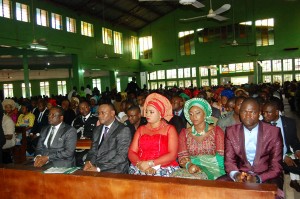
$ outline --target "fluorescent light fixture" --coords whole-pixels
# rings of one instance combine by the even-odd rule
[[[39,50],[47,50],[49,49],[45,46],[38,44],[31,44],[30,47],[30,49]]]

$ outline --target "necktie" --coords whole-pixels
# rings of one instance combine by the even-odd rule
[[[86,121],[86,117],[83,117],[83,121],[85,124]]]
[[[50,133],[47,143],[47,147],[50,148],[52,139],[55,131],[55,127],[53,126]]]
[[[107,127],[105,127],[102,137],[102,138],[99,143],[98,148],[98,150],[103,142],[104,138],[107,136],[109,128]]]
[[[105,128],[103,135],[103,138],[102,139],[106,137],[109,129],[110,128],[106,127]]]
[[[176,110],[175,115],[177,115],[178,117],[178,112]]]

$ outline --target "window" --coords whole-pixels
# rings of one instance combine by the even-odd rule
[[[49,82],[40,82],[40,93],[43,97],[45,95],[46,96],[50,96],[49,87]]]
[[[187,78],[191,77],[190,68],[184,68],[184,77]]]
[[[58,95],[62,95],[63,96],[67,94],[67,92],[66,81],[57,81],[58,93]]]
[[[210,70],[211,76],[217,76],[217,69],[211,69]],[[211,67],[215,67],[216,68],[216,65],[212,65]]]
[[[262,61],[260,65],[261,65],[262,69],[262,72],[271,72],[271,61],[269,60],[264,60],[266,61]]]
[[[10,7],[11,8],[10,4],[10,0],[0,0],[0,17],[11,18],[11,11]]]
[[[156,71],[150,73],[150,78],[148,79],[152,80],[156,80],[157,79],[156,76]]]
[[[190,86],[194,87],[192,88],[197,87],[197,80],[195,79],[193,80],[192,81],[192,85]]]
[[[183,78],[183,69],[181,68],[182,69],[178,69],[178,78]]]
[[[93,29],[93,24],[82,21],[81,22],[81,35],[88,36],[88,37],[92,37],[94,36]]]
[[[16,6],[16,19],[19,21],[28,22],[30,21],[29,12],[29,6],[25,4],[19,3],[17,1]]]
[[[201,77],[208,76],[208,69],[203,67],[200,67],[200,73]]]
[[[137,37],[133,36],[131,36],[131,47],[132,59],[133,59],[137,60],[138,58],[138,41]]]
[[[285,79],[283,80],[284,82],[287,81],[292,81],[293,79],[293,75],[291,74],[284,74],[283,78]]]
[[[201,86],[209,86],[209,80],[207,79],[202,79],[201,82]]]
[[[272,60],[272,62],[273,66],[272,64],[273,71],[282,71],[282,67],[281,60]]]
[[[190,55],[194,55],[195,53],[195,49],[194,34],[194,30],[189,30],[191,31],[187,31],[179,32],[178,36],[179,36],[180,49],[180,53],[182,56],[185,55],[189,56]]]
[[[196,71],[196,67],[192,67],[191,70],[192,68],[192,77],[196,77],[197,76]]]
[[[165,71],[164,70],[161,70],[157,71],[157,79],[165,79]]]
[[[25,83],[22,83],[21,88],[22,86],[22,97],[26,98],[27,97],[26,94],[26,90]],[[29,83],[29,90],[30,94],[29,92],[30,96],[32,96],[31,87],[31,83]]]
[[[280,75],[273,75],[273,83],[280,83],[282,86],[282,76]]]
[[[72,18],[68,17],[66,17],[66,28],[67,32],[76,33],[76,20]]]
[[[217,78],[212,78],[211,81],[211,85],[218,85],[218,83]]]
[[[300,58],[298,58],[294,60],[295,64],[295,70],[298,71],[300,70]]]
[[[92,79],[92,84],[93,88],[97,87],[101,94],[101,79],[99,78],[96,79]]]
[[[259,20],[255,21],[256,31],[256,45],[259,46],[263,46],[274,45],[274,19],[272,18],[268,19]]]
[[[169,87],[173,87],[177,85],[177,81],[167,81],[167,86]]]
[[[271,75],[263,75],[263,82],[266,83],[271,83]]]
[[[231,77],[231,83],[234,85],[240,85],[249,83],[248,76],[240,76],[238,77]]]
[[[4,98],[13,97],[14,97],[13,94],[13,84],[3,84],[3,86]]]
[[[103,26],[102,31],[102,38],[103,44],[112,45],[112,30],[110,29],[104,28]]]
[[[116,78],[117,92],[120,92],[121,90],[121,83],[120,78]]]
[[[114,52],[118,54],[122,54],[123,53],[123,49],[121,48],[123,48],[122,43],[122,33],[114,31]]]
[[[160,81],[159,83],[158,81],[159,87],[159,88],[164,89],[166,85],[164,81]]]
[[[177,78],[177,73],[176,69],[171,69],[166,71],[167,73],[167,75],[168,79],[173,78]]]
[[[184,81],[182,80],[180,81],[179,82],[178,87],[180,88],[184,88]]]
[[[36,21],[37,25],[46,26],[48,27],[49,26],[48,22],[49,24],[48,19],[48,12],[45,10],[41,10],[43,9],[36,8]]]
[[[51,27],[54,29],[60,30],[64,29],[62,27],[62,16],[58,14],[54,13],[51,13]]]
[[[300,74],[295,74],[295,77],[296,81],[300,81]]]
[[[191,84],[191,80],[185,80],[184,82],[184,86],[187,88],[191,86],[192,82]]]
[[[224,73],[229,73],[229,66],[227,65],[221,65],[221,71],[224,75]]]
[[[292,71],[292,59],[284,59],[283,62],[283,71]]]
[[[151,89],[157,89],[157,83],[155,82],[151,82],[150,85]]]
[[[142,59],[151,59],[152,57],[152,36],[146,36],[148,37],[143,37],[139,38],[140,57]]]

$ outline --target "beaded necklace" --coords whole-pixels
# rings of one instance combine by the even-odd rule
[[[193,124],[192,128],[192,133],[191,131],[192,135],[193,135],[198,137],[204,135],[208,130],[208,125],[206,122],[205,128],[206,129],[200,132],[197,132]]]

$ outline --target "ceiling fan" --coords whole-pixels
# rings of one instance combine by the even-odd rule
[[[231,6],[230,4],[225,4],[216,10],[214,11],[212,8],[212,4],[211,0],[210,1],[210,9],[207,15],[199,16],[195,17],[187,18],[180,19],[180,21],[192,21],[197,20],[203,18],[210,18],[215,19],[219,21],[223,21],[229,19],[225,17],[218,15],[229,10]]]
[[[201,3],[196,0],[139,0],[140,2],[151,1],[161,1],[159,2],[166,1],[179,1],[180,4],[185,5],[191,5],[197,8],[201,8],[206,6],[205,5]]]
[[[233,5],[232,14],[232,26],[233,36],[233,40],[230,42],[224,43],[226,44],[221,47],[231,46],[233,47],[242,46],[249,46],[253,44],[251,43],[238,43],[236,39],[236,34],[235,29],[236,31],[235,24],[235,18],[234,7]]]

